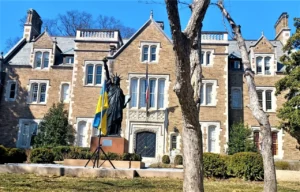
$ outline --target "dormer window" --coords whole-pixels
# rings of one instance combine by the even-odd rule
[[[257,74],[266,75],[271,75],[271,65],[272,57],[270,56],[259,56],[257,57],[256,58],[256,72]]]
[[[141,45],[141,62],[146,62],[153,63],[158,62],[158,51],[159,43],[142,42]]]
[[[35,55],[34,68],[41,69],[48,68],[49,66],[49,52],[47,51],[41,52],[43,51],[38,51],[34,53],[36,54]]]
[[[65,63],[68,64],[73,64],[74,62],[74,56],[66,56],[65,59]]]

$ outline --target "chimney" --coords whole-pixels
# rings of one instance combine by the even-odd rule
[[[285,45],[290,36],[290,32],[291,30],[288,25],[288,20],[289,14],[288,16],[287,12],[283,12],[280,16],[276,23],[275,24],[275,40],[277,40],[281,41],[282,44]]]
[[[163,31],[164,29],[164,22],[162,21],[156,21],[156,23],[160,26]]]
[[[24,29],[23,38],[27,38],[26,39],[27,42],[31,41],[34,36],[36,37],[40,35],[41,33],[42,20],[41,19],[38,13],[33,9],[29,9],[27,12],[27,17],[26,21],[24,25]]]

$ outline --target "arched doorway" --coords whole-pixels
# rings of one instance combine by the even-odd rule
[[[156,147],[156,134],[151,132],[141,132],[136,134],[136,153],[141,155],[143,157],[155,157]]]

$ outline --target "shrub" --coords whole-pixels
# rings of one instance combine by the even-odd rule
[[[251,129],[250,129],[241,122],[239,123],[234,123],[230,129],[228,147],[228,154],[231,155],[232,155],[239,152],[255,152],[257,151],[254,143],[252,139],[250,139],[252,133]]]
[[[183,163],[183,159],[182,155],[176,155],[174,160],[174,164],[177,165],[182,165]]]
[[[54,159],[54,152],[53,154],[52,150],[45,148],[36,148],[31,151],[30,159],[31,163],[53,163]]]
[[[151,168],[172,168],[172,165],[170,164],[159,163],[161,162],[157,163],[155,163],[148,166]]]
[[[131,154],[129,153],[124,153],[121,155],[121,159],[124,161],[128,161],[131,160]]]
[[[252,152],[240,152],[242,153],[237,153],[233,155],[232,156],[228,162],[227,167],[228,171],[226,172],[230,173],[230,175],[248,180],[263,180],[264,175],[263,166],[263,162],[262,157],[260,154]]]
[[[170,164],[170,159],[168,155],[164,155],[162,158],[162,162],[165,164]]]
[[[52,152],[54,153],[54,161],[63,161],[64,159],[68,154],[71,150],[71,147],[67,146],[60,146],[52,148]]]
[[[14,148],[10,148],[8,151],[8,155],[7,160],[8,163],[22,163],[27,160],[27,156],[25,150],[23,149]]]
[[[203,157],[204,175],[206,177],[215,177],[224,178],[226,175],[226,168],[225,159],[220,156],[219,154],[209,153],[204,153]]]
[[[6,162],[8,153],[6,148],[4,146],[0,145],[0,164],[2,164]]]
[[[135,153],[131,153],[131,161],[141,161],[142,159],[141,155]]]
[[[276,161],[275,164],[276,169],[283,170],[289,170],[290,168],[290,166],[288,162],[284,161]]]

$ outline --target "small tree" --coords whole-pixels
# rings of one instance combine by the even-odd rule
[[[280,59],[283,63],[286,68],[285,73],[285,77],[279,80],[276,84],[276,95],[280,94],[284,91],[286,91],[285,97],[287,100],[283,105],[283,107],[278,111],[277,116],[282,120],[281,127],[297,139],[299,145],[300,143],[300,49],[300,18],[295,18],[294,20],[296,29],[296,33],[291,36],[284,47],[283,46],[283,51],[286,51],[288,55],[283,55]],[[300,150],[299,146],[296,147]]]
[[[63,103],[59,103],[57,104],[53,104],[53,106],[52,106],[44,117],[42,121],[39,126],[38,133],[34,138],[33,141],[33,146],[36,147],[51,147],[69,145],[73,144],[74,140],[74,130],[70,124],[68,122],[68,114],[66,110],[64,110],[64,105]]]
[[[240,152],[256,152],[256,149],[253,140],[250,139],[251,135],[251,130],[241,122],[237,123],[234,123],[230,129],[228,147],[228,154],[231,155]]]

